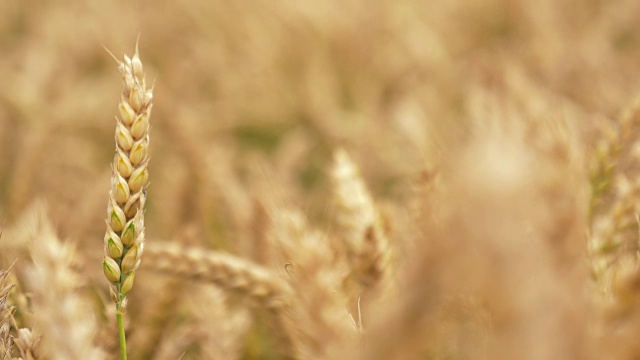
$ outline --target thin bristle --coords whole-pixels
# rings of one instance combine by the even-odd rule
[[[116,56],[103,44],[101,44],[102,48],[107,52],[116,63],[118,65],[120,65],[120,62]]]

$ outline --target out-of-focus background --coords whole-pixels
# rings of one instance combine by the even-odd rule
[[[559,119],[576,136],[583,159],[591,156],[602,127],[611,126],[640,90],[640,1],[473,0],[459,1],[368,0],[108,1],[60,1],[0,0],[0,223],[14,224],[34,200],[44,200],[59,237],[77,243],[89,281],[103,297],[107,289],[100,270],[106,208],[114,146],[114,118],[122,84],[116,65],[103,46],[117,55],[133,53],[137,38],[148,81],[155,81],[155,103],[152,114],[150,180],[146,217],[147,241],[189,239],[190,244],[257,259],[255,239],[263,204],[286,204],[301,209],[317,228],[332,232],[331,184],[328,177],[333,151],[342,146],[358,164],[372,194],[390,219],[397,219],[396,233],[403,234],[402,222],[407,220],[406,205],[413,200],[412,186],[445,155],[473,137],[474,127],[488,118],[508,123],[541,118]],[[166,281],[144,271],[144,262],[129,304],[132,322],[143,328],[178,328],[182,319],[155,324],[141,313],[154,302],[143,284]],[[243,346],[245,359],[267,358],[268,345],[260,344],[260,329]],[[140,358],[153,357],[152,345],[145,343],[144,330],[132,331],[131,346]]]
[[[121,89],[119,73],[102,45],[118,55],[132,52],[139,34],[141,56],[149,78],[156,81],[153,123],[148,235],[170,237],[183,230],[186,222],[196,224],[199,231],[233,244],[252,208],[252,198],[265,192],[282,192],[320,220],[324,214],[327,183],[325,174],[331,151],[338,146],[346,147],[362,168],[374,192],[384,199],[401,197],[406,179],[416,175],[435,154],[453,145],[436,141],[429,136],[440,126],[458,126],[463,134],[478,98],[485,92],[505,99],[506,105],[533,113],[580,114],[579,127],[588,133],[595,121],[615,117],[640,89],[640,29],[635,17],[640,5],[633,1],[341,1],[248,1],[226,2],[181,1],[177,2],[120,1],[112,2],[2,1],[0,14],[0,215],[10,221],[35,198],[45,198],[54,212],[61,234],[90,243],[99,236],[112,157],[115,108]]]

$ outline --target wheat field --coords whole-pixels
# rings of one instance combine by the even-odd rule
[[[475,360],[629,360],[640,359],[640,24],[640,1],[392,0],[96,1],[4,1],[0,1],[0,359],[118,359]]]

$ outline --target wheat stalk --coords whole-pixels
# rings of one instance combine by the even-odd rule
[[[124,332],[123,315],[127,301],[125,296],[132,288],[136,269],[139,267],[144,245],[144,209],[148,176],[149,119],[152,107],[153,89],[146,86],[142,63],[139,58],[138,44],[136,44],[135,54],[130,58],[124,54],[122,62],[111,54],[118,65],[124,84],[116,118],[116,130],[115,134],[116,152],[113,164],[107,216],[107,229],[104,240],[104,250],[105,254],[103,265],[105,276],[115,288],[114,292],[117,311],[121,349],[121,359],[126,359],[126,341]]]

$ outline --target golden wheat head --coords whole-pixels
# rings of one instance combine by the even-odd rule
[[[105,254],[103,265],[105,276],[115,286],[119,303],[124,300],[124,295],[132,289],[135,272],[139,265],[144,246],[144,207],[148,177],[149,118],[152,107],[152,88],[147,88],[142,65],[136,44],[136,51],[131,58],[125,55],[122,61],[116,59],[124,84],[116,118],[116,130],[115,135],[116,149],[113,165],[107,217],[107,230],[105,236]]]

